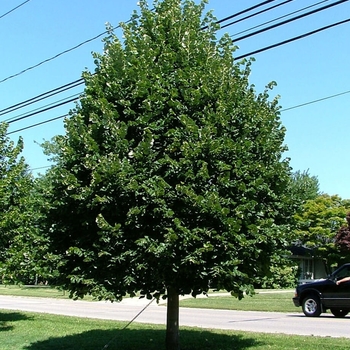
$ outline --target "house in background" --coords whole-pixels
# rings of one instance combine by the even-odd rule
[[[299,283],[306,283],[312,279],[316,279],[325,278],[328,274],[324,261],[322,259],[314,257],[312,249],[301,246],[292,246],[290,249],[292,253],[291,258],[298,264],[300,271],[299,279]]]

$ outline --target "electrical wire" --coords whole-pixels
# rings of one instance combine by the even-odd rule
[[[44,99],[60,93],[84,83],[83,78],[82,78],[70,83],[69,83],[49,91],[24,101],[0,110],[0,116],[1,116],[37,102]],[[267,0],[269,1],[264,1],[258,4],[246,9],[227,17],[217,21],[216,23],[221,23],[227,20],[237,16],[245,13],[276,0]],[[289,0],[282,3],[283,4],[294,0]],[[264,10],[270,10],[276,6]],[[42,64],[44,61],[38,64],[38,65]],[[120,26],[118,26],[113,29],[118,28]],[[106,33],[106,32],[103,33],[98,36]],[[22,74],[21,72],[17,75]],[[127,24],[130,20],[126,22]],[[10,78],[9,76],[6,80]],[[275,6],[282,5],[280,4]],[[54,58],[48,59],[50,60]],[[205,28],[200,29],[206,29]],[[32,68],[27,68],[30,69]]]
[[[298,40],[317,33],[324,30],[349,22],[350,22],[350,18],[347,19],[339,22],[334,23],[330,25],[319,28],[310,32],[305,33],[301,35],[291,38],[275,44],[259,49],[243,55],[234,58],[237,60],[245,58],[254,54],[260,53],[267,50]],[[66,116],[68,116],[68,114],[62,116],[54,118],[44,122],[28,126],[24,128],[13,131],[7,134],[12,134],[21,131],[34,127],[62,118]],[[33,116],[37,114],[38,113],[33,113],[29,116]]]
[[[23,70],[17,73],[0,80],[0,84],[6,81],[21,75],[44,64],[53,60],[61,56],[78,48],[106,34],[109,31],[106,31],[102,33],[77,45],[71,48],[57,54],[53,56]]]
[[[276,0],[266,0],[268,1],[264,1],[258,4],[246,9],[234,14],[217,21],[216,24],[219,24],[223,22],[238,16],[247,12],[249,12],[252,10],[267,4]],[[203,30],[204,30],[208,28],[208,26],[205,26],[200,29]]]
[[[283,112],[298,108],[323,101],[341,96],[350,93],[350,90],[348,90],[343,92],[328,96],[318,99],[307,102],[290,107],[286,108],[280,110],[280,112]],[[69,114],[66,114],[59,116],[33,125],[32,125],[16,130],[7,133],[7,136],[8,135],[19,132],[25,130],[54,121],[60,119],[64,118],[69,116]]]
[[[69,116],[69,114],[64,114],[66,115],[63,115],[46,120],[35,124],[30,125],[26,127],[9,132],[8,131],[6,135],[9,135],[22,131],[39,126],[47,123],[52,122],[56,120],[64,118]]]
[[[74,46],[55,55],[38,63],[27,68],[19,72],[9,76],[0,80],[0,84],[6,81],[19,76],[46,63],[47,63],[65,54],[75,50],[80,47],[88,43],[93,41],[102,36],[108,33],[108,31],[104,31],[104,32],[97,35]],[[217,22],[218,24],[223,22],[227,20],[256,8],[274,1],[276,0],[267,0],[257,5],[256,5],[225,18],[218,21]],[[117,26],[112,28],[113,31],[121,27],[120,26],[120,25]],[[125,22],[126,23],[127,23],[131,21],[131,19]],[[204,27],[201,29],[205,29],[208,27]]]
[[[240,56],[235,57],[235,60],[242,59],[255,54],[260,53],[285,44],[290,43],[294,41],[299,40],[306,37],[317,33],[330,28],[349,22],[350,22],[350,18],[348,18],[348,19],[331,24],[303,34],[277,43],[272,45],[267,46],[263,48],[256,50]]]
[[[287,24],[291,22],[302,18],[330,8],[334,6],[339,5],[345,2],[350,1],[348,0],[340,0],[333,3],[308,12],[289,19],[270,26],[259,30],[252,33],[250,33],[235,39],[234,42],[238,42],[239,41],[261,33],[279,27],[279,26]]]
[[[10,10],[4,14],[0,16],[0,20],[1,19],[7,15],[11,13],[22,6],[30,1],[31,0],[27,0],[25,1],[14,8]]]
[[[53,103],[51,104],[30,112],[29,113],[25,113],[19,116],[12,118],[9,119],[5,121],[9,124],[20,121],[39,114],[50,110],[64,105],[72,102],[77,101],[77,97],[82,94],[80,93],[71,96],[75,97],[71,98],[68,97],[57,102],[60,102],[58,103]]]
[[[61,86],[41,94],[29,99],[16,104],[5,108],[1,110],[0,111],[0,116],[1,116],[19,109],[42,100],[73,88],[78,86],[84,83],[84,82],[83,78],[77,80],[67,84]]]
[[[318,5],[325,2],[330,1],[328,0],[324,0],[319,2],[305,7],[295,11],[289,13],[285,15],[281,16],[269,21],[263,23],[252,27],[234,34],[231,34],[230,37],[233,37],[238,35],[249,31],[260,27],[265,25],[287,17],[300,12]],[[235,22],[231,23],[234,24],[234,23]]]
[[[283,2],[270,7],[252,14],[239,19],[222,26],[219,28],[222,29],[228,27],[232,25],[251,18],[263,13],[269,11],[292,1],[295,1],[293,0],[287,0]],[[326,1],[330,1],[328,0],[323,0]]]
[[[333,27],[350,21],[350,19],[347,19],[315,30],[283,41],[251,52],[244,55],[239,56],[234,59],[236,60],[241,59],[251,55],[265,51],[294,41]],[[4,111],[13,110],[13,108],[21,108],[18,106],[22,106],[26,103],[28,104],[36,102],[39,100],[46,98],[45,96],[58,93],[66,90],[72,87],[74,87],[83,83],[83,79],[79,79],[74,82],[64,85],[58,88],[54,89],[18,104],[4,109],[0,111],[1,113],[0,115],[5,114]],[[8,120],[10,124],[11,123],[31,117],[43,112],[53,109],[68,103],[73,102],[77,98],[72,98],[68,100],[64,99],[59,101],[54,105],[50,104],[49,107],[45,106],[36,110],[12,118]],[[18,130],[11,132],[12,133],[20,131],[36,126],[40,125],[44,123],[62,118],[62,116],[37,124]]]
[[[350,90],[336,94],[328,96],[318,99],[301,104],[286,108],[280,110],[280,112],[283,112],[298,108],[323,101],[337,97],[350,93]]]
[[[17,73],[0,80],[0,84],[6,81],[21,75],[27,72],[53,60],[80,47],[88,43],[93,41],[106,34],[110,31],[108,30],[107,30],[103,32],[72,47],[57,54],[34,65],[27,68]],[[113,31],[121,27],[121,25],[117,25],[111,29]],[[129,20],[124,23],[128,23],[132,20],[130,18]],[[152,12],[155,9],[151,9]]]

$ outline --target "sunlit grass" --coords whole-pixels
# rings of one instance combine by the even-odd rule
[[[294,291],[289,290],[287,291],[266,291],[260,290],[253,296],[247,296],[240,300],[231,296],[215,296],[215,294],[204,297],[194,299],[192,298],[185,299],[180,301],[180,306],[185,307],[202,308],[238,310],[247,311],[294,312],[299,312],[302,310],[294,306],[292,299],[294,295]]]
[[[0,310],[0,350],[77,350],[98,350],[102,349],[115,350],[155,350],[164,349],[165,326],[141,324],[134,323],[124,330],[126,323],[122,322],[52,315],[4,310]],[[181,350],[268,350],[313,350],[318,348],[323,350],[348,349],[349,339],[297,336],[259,333],[236,331],[208,330],[196,328],[181,327],[180,334]]]
[[[24,296],[31,297],[36,297],[59,298],[64,298],[69,299],[69,293],[65,292],[54,287],[46,286],[28,286],[6,285],[0,285],[0,295]]]

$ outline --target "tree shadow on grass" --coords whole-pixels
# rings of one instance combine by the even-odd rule
[[[111,350],[141,350],[159,350],[165,348],[165,330],[159,330],[143,328],[144,329],[108,330],[93,330],[74,335],[52,338],[42,341],[35,342],[23,349],[28,350],[57,350],[61,349],[68,350],[102,350],[106,349]],[[224,333],[220,331],[194,330],[185,330],[180,331],[180,338],[181,350],[244,350],[253,348],[262,345],[262,343],[249,336]]]
[[[24,314],[23,314],[19,312],[5,312],[1,311],[0,314],[0,332],[9,331],[13,329],[14,328],[12,324],[13,322],[20,321],[29,320],[30,318]]]

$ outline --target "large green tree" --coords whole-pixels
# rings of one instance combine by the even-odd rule
[[[252,292],[255,281],[270,273],[270,260],[281,255],[286,243],[283,234],[294,212],[295,204],[289,193],[290,166],[283,158],[285,130],[280,122],[277,101],[269,99],[269,87],[259,95],[249,83],[250,61],[234,62],[235,48],[227,34],[218,40],[216,36],[217,25],[211,14],[203,14],[205,3],[196,4],[192,1],[166,0],[154,2],[154,9],[149,9],[145,1],[140,1],[140,15],[135,12],[129,24],[123,24],[124,40],[122,44],[112,32],[105,42],[104,54],[95,54],[96,69],[94,73],[84,72],[86,88],[79,103],[66,121],[66,134],[54,139],[56,165],[49,172],[52,188],[45,196],[52,254],[59,258],[60,284],[76,298],[89,293],[101,299],[120,300],[127,294],[135,295],[139,290],[143,296],[168,298],[166,349],[178,349],[178,295],[206,293],[210,287],[226,290],[239,297]]]

